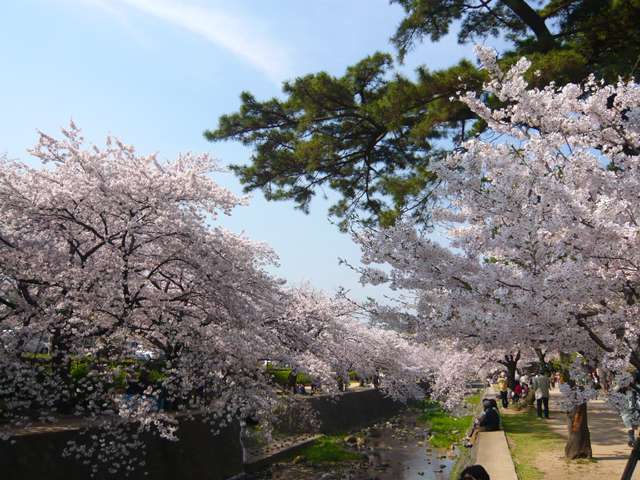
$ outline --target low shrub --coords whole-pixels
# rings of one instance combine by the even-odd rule
[[[289,375],[292,369],[290,368],[278,368],[267,365],[267,372],[273,377],[274,381],[280,385],[284,386],[288,386],[289,382]],[[305,373],[298,373],[296,379],[297,384],[307,385],[311,385],[312,381],[311,377]]]

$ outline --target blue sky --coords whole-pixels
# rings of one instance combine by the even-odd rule
[[[0,150],[12,158],[27,159],[26,149],[35,143],[37,129],[55,135],[72,117],[90,142],[101,144],[107,134],[114,134],[144,153],[157,151],[165,159],[181,151],[211,152],[223,164],[246,162],[251,151],[236,143],[211,144],[203,139],[202,131],[215,126],[219,115],[236,111],[241,90],[252,91],[259,99],[279,95],[281,81],[323,69],[339,76],[348,66],[377,50],[392,51],[388,40],[402,16],[401,8],[384,0],[118,0],[19,0],[4,3],[0,26]],[[242,208],[221,222],[229,228],[270,244],[279,253],[281,266],[274,272],[295,284],[305,280],[331,292],[344,285],[358,299],[368,295],[380,298],[383,290],[360,287],[357,274],[338,264],[338,256],[358,264],[358,249],[326,219],[328,203],[319,198],[312,205],[310,216],[293,209],[291,203],[268,203],[256,192],[249,207]],[[410,54],[402,69],[409,73],[420,63],[434,69],[450,65],[463,57],[472,58],[472,45],[460,46],[452,35],[437,44],[424,44]],[[221,173],[215,180],[238,194],[242,189],[232,173]]]

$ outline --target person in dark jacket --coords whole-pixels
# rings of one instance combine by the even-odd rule
[[[461,472],[460,476],[460,480],[490,480],[490,477],[487,471],[480,465],[472,465],[467,467]]]
[[[480,431],[496,431],[500,429],[500,417],[495,399],[491,399],[487,398],[482,400],[483,408],[483,412],[476,419],[474,423],[474,428],[476,428]]]
[[[497,405],[496,400],[487,398],[482,400],[483,407],[483,411],[475,420],[471,431],[464,445],[470,448],[475,440],[475,436],[477,432],[486,431],[496,431],[500,430],[500,417]]]

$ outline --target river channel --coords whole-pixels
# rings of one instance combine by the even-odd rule
[[[345,443],[352,450],[360,455],[361,460],[335,463],[310,463],[301,456],[292,461],[273,464],[265,470],[249,478],[253,480],[419,480],[448,480],[456,455],[456,451],[431,448],[428,441],[429,431],[416,420],[416,414],[407,412],[364,429],[345,438]],[[352,441],[357,439],[357,444]]]

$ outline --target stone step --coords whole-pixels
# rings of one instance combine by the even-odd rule
[[[279,441],[277,447],[273,446],[260,449],[250,449],[245,452],[245,471],[250,472],[256,472],[268,465],[291,456],[314,442],[322,436],[321,434],[311,435],[307,434],[288,438]]]

